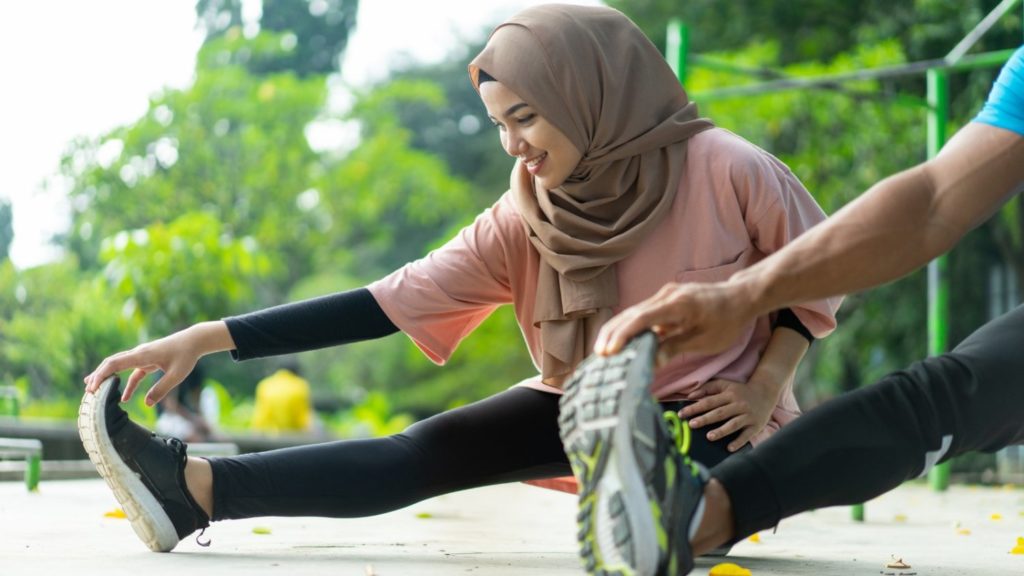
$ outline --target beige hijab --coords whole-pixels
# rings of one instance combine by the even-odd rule
[[[567,5],[544,5],[526,9],[494,29],[484,50],[468,65],[475,87],[481,69],[519,95],[572,141],[583,154],[582,160],[564,184],[553,190],[543,189],[518,160],[510,177],[512,195],[528,229],[530,240],[541,256],[534,323],[541,331],[543,381],[557,386],[589,352],[600,326],[609,319],[618,301],[616,263],[634,252],[670,209],[685,167],[686,139],[713,126],[709,121],[697,118],[697,110],[654,45],[626,16],[610,8]]]

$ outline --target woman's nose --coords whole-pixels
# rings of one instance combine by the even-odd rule
[[[506,134],[504,143],[507,154],[514,157],[518,156],[524,153],[528,147],[523,139],[514,131],[508,131]]]

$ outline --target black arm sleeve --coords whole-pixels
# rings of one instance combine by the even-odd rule
[[[392,334],[399,330],[386,315],[368,289],[361,288],[274,307],[224,319],[236,347],[231,353],[235,361],[306,351],[353,342],[378,338]]]
[[[785,327],[795,331],[805,338],[809,343],[813,343],[815,339],[811,333],[802,323],[791,309],[787,308],[779,311],[775,323],[774,328]]]

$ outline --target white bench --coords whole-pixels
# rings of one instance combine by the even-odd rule
[[[37,439],[26,439],[0,438],[0,459],[7,458],[25,459],[26,463],[24,479],[29,492],[38,490],[40,477],[43,446],[41,441]]]
[[[235,456],[239,454],[239,448],[237,444],[229,442],[215,442],[201,443],[187,443],[187,453],[189,456],[206,457],[216,457]]]

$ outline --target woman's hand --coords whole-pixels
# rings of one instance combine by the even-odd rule
[[[780,327],[774,330],[763,355],[747,383],[742,383],[719,379],[709,381],[700,388],[702,396],[680,412],[680,417],[688,420],[691,427],[695,429],[723,422],[723,424],[708,432],[708,440],[717,441],[739,431],[738,436],[726,446],[731,453],[737,451],[763,430],[787,386],[791,384],[800,361],[809,347],[809,342],[801,335],[792,329]]]
[[[126,401],[130,399],[142,378],[159,369],[164,374],[147,394],[145,400],[147,405],[152,406],[179,384],[194,368],[200,357],[213,352],[234,349],[234,344],[224,321],[201,323],[157,340],[142,344],[130,350],[119,352],[104,359],[93,372],[84,378],[87,393],[95,393],[103,381],[112,375],[125,370],[132,369],[124,389],[121,400]]]
[[[708,395],[687,406],[680,413],[680,418],[687,419],[691,428],[696,429],[719,423],[723,423],[706,434],[709,441],[717,441],[739,431],[738,436],[728,444],[728,451],[734,452],[740,449],[762,430],[768,422],[780,396],[773,385],[753,382],[743,383],[719,379],[708,382],[700,389]]]

